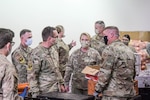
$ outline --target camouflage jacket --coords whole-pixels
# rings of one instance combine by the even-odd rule
[[[127,46],[123,44],[120,40],[117,40],[115,41],[109,45],[103,50],[102,57],[103,61],[104,61],[100,69],[99,76],[98,74],[99,78],[98,81],[95,87],[95,90],[98,92],[102,92],[103,94],[103,95],[119,97],[131,97],[135,95],[134,86],[133,80],[135,75],[135,57],[133,51]]]
[[[104,42],[104,40],[103,36],[100,36],[96,34],[96,35],[92,37],[91,42],[91,47],[95,49],[99,52],[100,56],[102,53],[102,52],[106,46]]]
[[[27,81],[27,69],[29,65],[30,67],[29,59],[31,54],[31,50],[33,50],[29,47],[25,48],[21,45],[19,47],[14,50],[11,56],[12,60],[12,62],[14,65],[16,67],[19,78],[19,83],[26,83]]]
[[[65,80],[65,85],[69,85],[70,77],[71,79],[71,75],[73,72],[72,82],[72,86],[78,88],[83,89],[87,89],[87,79],[86,79],[84,74],[80,72],[87,66],[90,65],[99,65],[101,60],[101,56],[99,55],[98,51],[94,50],[96,49],[90,48],[89,49],[87,52],[83,52],[79,49],[78,49],[72,53],[66,66],[67,66],[66,69],[64,80]]]
[[[50,48],[44,48],[44,47],[40,45],[36,47],[31,54],[32,67],[31,67],[27,69],[28,73],[28,78],[30,85],[30,93],[31,93],[33,97],[35,97],[40,94],[43,93],[51,92],[54,91],[58,91],[59,89],[59,84],[65,84],[62,82],[64,82],[61,75],[60,70],[59,72],[58,59],[54,57],[55,53],[56,52],[52,52],[53,50],[55,51],[55,49],[51,50]],[[56,56],[57,57],[58,57],[57,53]]]
[[[66,44],[62,39],[58,39],[57,45],[59,58],[60,69],[59,67],[60,71],[65,71],[66,66],[65,66],[68,61],[69,53],[70,48],[71,50],[71,46]]]
[[[7,60],[6,56],[0,54],[0,100],[23,100],[23,98],[18,95],[18,87],[17,89],[18,84],[18,80],[16,70],[14,66]]]

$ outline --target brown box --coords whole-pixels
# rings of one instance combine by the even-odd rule
[[[138,85],[138,81],[136,80],[134,80],[134,88],[136,92],[136,95],[140,94],[139,93]]]
[[[101,66],[95,65],[93,66],[86,66],[82,71],[82,73],[91,75],[96,76],[99,71],[100,67]]]

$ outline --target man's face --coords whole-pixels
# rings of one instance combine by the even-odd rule
[[[8,42],[6,47],[7,51],[6,56],[7,56],[11,53],[12,47],[13,45],[14,47],[15,41],[14,43],[13,41],[9,43]]]
[[[101,34],[104,28],[103,26],[99,24],[95,24],[95,31],[97,34]]]
[[[124,38],[123,36],[122,41],[125,45],[128,45],[129,43],[129,39],[125,37]]]
[[[28,39],[32,38],[32,33],[31,32],[27,32],[22,36],[21,37],[23,44],[25,44],[26,43]]]
[[[110,44],[111,43],[112,33],[111,35],[111,30],[107,29],[103,31],[103,35],[106,36],[108,41],[107,40],[107,44]]]

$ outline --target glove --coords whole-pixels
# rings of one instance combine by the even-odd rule
[[[24,98],[25,98],[25,97],[27,93],[28,87],[25,87],[22,93],[18,95],[20,96]]]

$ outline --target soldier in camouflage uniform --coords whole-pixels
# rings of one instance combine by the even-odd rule
[[[32,43],[32,35],[31,31],[27,29],[23,29],[20,33],[20,37],[21,41],[20,46],[16,48],[13,52],[11,56],[12,60],[12,62],[16,68],[18,73],[19,79],[19,83],[27,83],[27,70],[28,66],[31,66],[30,60],[29,60],[31,52],[32,49],[29,47]]]
[[[109,45],[103,50],[102,55],[103,63],[101,67],[100,66],[100,71],[98,75],[99,77],[98,81],[95,87],[95,91],[94,95],[98,95],[100,92],[103,95],[102,100],[132,100],[131,98],[135,96],[134,84],[133,79],[134,81],[135,71],[135,57],[133,51],[127,46],[122,42],[119,39],[119,31],[117,27],[113,26],[109,26],[108,28],[107,26],[103,32],[104,36],[108,38],[104,41]]]
[[[23,100],[23,98],[18,95],[18,88],[17,90],[18,80],[16,70],[14,66],[8,61],[6,57],[8,56],[11,51],[11,49],[14,44],[14,42],[12,42],[14,35],[14,34],[11,30],[7,29],[0,28],[0,100]]]
[[[106,46],[104,41],[102,32],[105,27],[105,23],[102,21],[96,21],[95,24],[95,31],[96,35],[93,36],[91,40],[91,47],[97,50],[100,54],[101,55],[103,50],[105,47]]]
[[[87,79],[86,79],[84,74],[80,72],[87,66],[90,65],[99,65],[101,60],[101,56],[99,55],[98,51],[94,49],[89,47],[90,45],[90,35],[87,33],[82,33],[80,37],[81,48],[79,49],[78,49],[72,53],[66,66],[67,66],[66,68],[65,77],[64,77],[66,89],[67,90],[69,91],[69,83],[71,76],[72,72],[73,73],[72,80],[72,90],[71,88],[72,93],[78,94],[82,94],[87,95],[87,88],[88,84]]]
[[[30,85],[30,93],[28,93],[32,95],[32,97],[36,97],[37,95],[54,91],[60,91],[60,90],[64,92],[65,91],[64,84],[63,86],[64,82],[63,79],[59,70],[58,61],[57,56],[58,58],[57,53],[55,58],[54,54],[55,52],[52,53],[52,51],[55,51],[55,49],[50,49],[53,44],[54,46],[55,40],[58,36],[58,34],[55,28],[48,26],[43,29],[42,34],[43,42],[42,42],[35,48],[31,54],[32,67],[31,67],[27,69],[28,73],[28,78]]]
[[[122,41],[125,45],[129,46],[129,47],[132,51],[136,53],[136,49],[131,45],[129,45],[130,39],[130,35],[126,34],[124,36],[123,34]]]
[[[69,44],[66,44],[63,40],[62,38],[64,37],[64,29],[62,25],[57,25],[56,27],[58,34],[58,40],[56,46],[57,46],[57,50],[59,55],[59,63],[60,67],[59,68],[62,75],[62,77],[64,77],[66,66],[67,60],[68,62],[69,52],[73,46],[74,47],[76,44],[77,43],[73,41]]]

